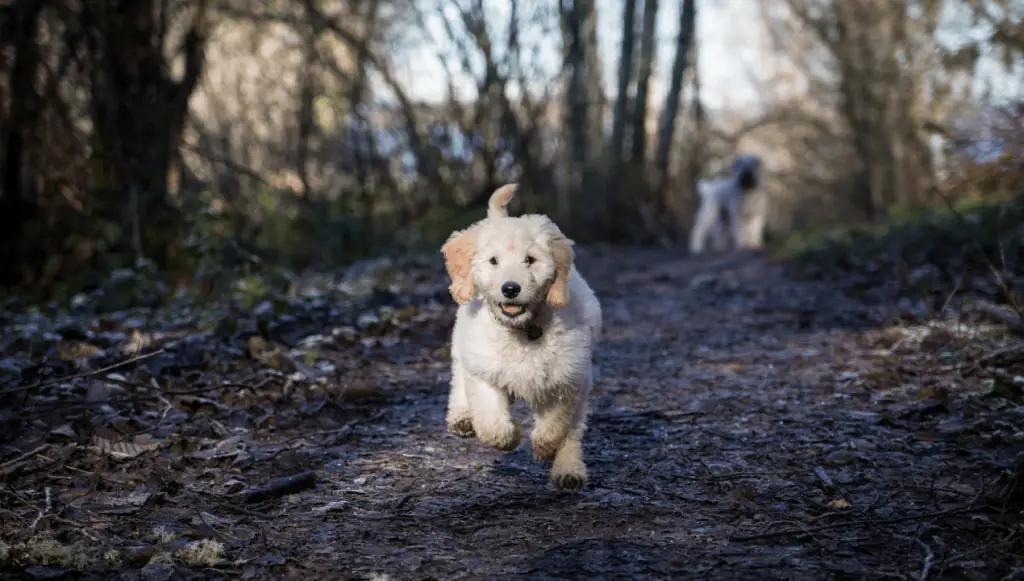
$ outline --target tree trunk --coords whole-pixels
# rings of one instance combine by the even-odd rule
[[[593,115],[590,109],[595,96],[590,93],[593,86],[592,72],[588,66],[588,58],[596,49],[594,42],[596,15],[593,0],[574,0],[569,7],[562,8],[562,20],[564,39],[565,64],[569,71],[568,85],[565,94],[565,108],[570,164],[569,190],[573,192],[584,190],[591,180],[593,145],[592,141],[593,131],[590,125],[593,120]],[[587,204],[587,208],[598,209],[600,204]],[[558,210],[565,213],[570,208],[562,207]]]
[[[691,194],[687,200],[692,211],[696,213],[698,204],[697,195],[697,188],[706,160],[705,146],[706,142],[706,130],[705,115],[702,97],[702,89],[701,78],[698,67],[694,67],[692,75],[693,91],[692,117],[693,121],[693,136],[690,146],[690,150],[685,172],[688,189]],[[694,47],[695,58],[699,47]]]
[[[672,142],[683,82],[684,74],[688,66],[688,52],[694,38],[696,15],[695,0],[682,0],[679,31],[676,44],[676,54],[671,75],[670,86],[658,125],[658,142],[655,156],[654,171],[657,189],[662,191],[667,179]]]
[[[631,159],[633,165],[640,168],[643,164],[646,153],[646,123],[648,99],[648,90],[651,73],[653,68],[655,44],[655,21],[658,8],[658,0],[645,0],[644,7],[643,28],[641,40],[640,58],[638,67],[636,96],[633,114],[632,144]]]
[[[587,87],[588,144],[587,155],[592,164],[604,150],[606,138],[604,128],[604,118],[606,103],[603,81],[601,60],[598,50],[597,25],[597,12],[594,0],[573,0],[583,4],[584,12],[582,31],[582,47],[586,69],[584,81]],[[591,172],[592,177],[598,174]]]
[[[189,98],[203,73],[208,0],[198,0],[192,26],[184,38],[185,72],[180,82],[170,79],[167,72],[170,68],[163,55],[163,48],[159,43],[157,8],[153,0],[121,0],[103,5],[90,2],[83,3],[83,23],[93,32],[89,36],[88,51],[92,61],[93,118],[97,136],[96,145],[103,159],[109,183],[115,191],[138,197],[138,205],[128,204],[124,224],[144,224],[141,252],[165,265],[172,258],[179,235],[179,218],[167,195],[167,178],[170,165],[178,156],[178,146],[187,115]]]
[[[30,240],[25,231],[39,210],[31,188],[31,180],[22,180],[31,170],[25,167],[25,146],[32,141],[39,112],[38,107],[39,96],[34,87],[40,57],[36,38],[42,9],[45,3],[38,0],[16,3],[14,9],[14,60],[9,76],[10,103],[6,115],[5,129],[0,133],[3,149],[0,153],[0,242],[0,285],[14,285],[22,281],[23,265],[35,262],[25,253],[32,252]]]
[[[611,163],[617,163],[622,160],[624,149],[626,122],[628,113],[628,94],[633,68],[633,55],[635,24],[636,0],[624,0],[624,6],[622,32],[622,40],[619,63],[616,100],[614,105],[612,133],[609,143],[609,157]]]

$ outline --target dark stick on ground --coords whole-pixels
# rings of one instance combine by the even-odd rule
[[[314,472],[310,471],[278,479],[263,487],[246,492],[244,498],[245,502],[249,504],[259,503],[268,500],[298,493],[314,487],[316,483],[316,477]]]

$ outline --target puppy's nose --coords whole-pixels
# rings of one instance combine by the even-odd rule
[[[505,297],[510,299],[515,298],[519,294],[521,290],[521,286],[517,283],[509,281],[504,283],[501,287],[501,292]]]

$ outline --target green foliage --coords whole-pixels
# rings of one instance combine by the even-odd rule
[[[222,281],[223,266],[226,259],[226,254],[230,241],[228,234],[230,226],[224,215],[210,206],[199,206],[186,213],[186,223],[187,233],[183,246],[186,262],[193,275],[194,280],[200,284],[215,286]]]
[[[250,214],[235,217],[237,224],[233,234],[238,242],[272,263],[294,269],[336,267],[353,261],[378,255],[396,248],[401,240],[393,225],[393,216],[379,203],[371,208],[366,205],[382,195],[379,191],[346,190],[335,196],[319,196],[312,199],[304,199],[291,192],[283,193],[262,184],[254,189],[255,206]]]
[[[964,283],[986,286],[998,285],[993,268],[1010,287],[1024,275],[1024,199],[1017,198],[1003,201],[967,202],[951,207],[921,207],[894,211],[885,219],[873,224],[829,230],[810,231],[791,236],[776,250],[779,255],[791,259],[809,274],[825,278],[853,273],[868,277],[882,277],[895,282],[904,290],[946,293]]]

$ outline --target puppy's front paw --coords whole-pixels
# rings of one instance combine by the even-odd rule
[[[556,464],[552,469],[550,476],[550,480],[553,485],[561,491],[566,492],[575,492],[584,487],[587,482],[587,474],[585,465],[581,462],[571,467],[563,467]]]
[[[511,451],[517,448],[521,442],[522,437],[520,426],[515,422],[510,420],[493,426],[486,430],[481,429],[478,425],[476,430],[478,439],[486,446],[498,449],[504,451]]]
[[[467,418],[463,418],[447,424],[448,430],[451,433],[459,437],[465,438],[475,436],[475,431],[471,419]]]

